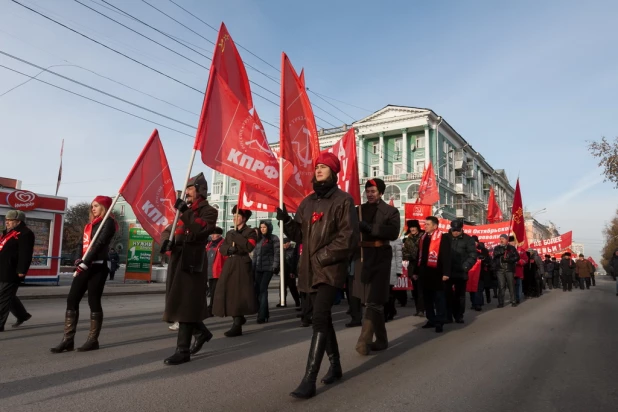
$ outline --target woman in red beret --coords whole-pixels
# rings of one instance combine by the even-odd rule
[[[92,239],[99,228],[107,211],[112,206],[112,198],[105,196],[98,196],[91,202],[90,215],[90,222],[85,226],[82,243],[82,258],[75,260],[76,274],[73,280],[67,299],[67,308],[65,317],[64,332],[63,338],[59,345],[50,349],[51,353],[60,353],[66,351],[72,351],[74,347],[74,338],[79,315],[79,304],[85,293],[88,292],[88,302],[91,310],[90,319],[90,331],[86,342],[77,351],[89,351],[99,349],[98,337],[102,326],[103,314],[101,303],[101,299],[104,287],[109,271],[107,263],[109,246],[118,228],[117,224],[111,214],[103,224],[95,240],[90,244]]]

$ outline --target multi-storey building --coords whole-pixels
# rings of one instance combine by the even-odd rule
[[[439,186],[440,200],[435,209],[435,213],[449,219],[462,218],[473,224],[481,224],[486,222],[487,201],[490,187],[494,187],[496,197],[505,219],[509,219],[514,191],[503,169],[494,169],[448,122],[429,109],[390,105],[353,124],[331,129],[321,129],[318,133],[321,148],[325,149],[335,144],[350,128],[354,128],[356,133],[359,174],[362,192],[367,179],[378,177],[387,183],[384,199],[388,201],[392,199],[396,207],[400,208],[403,221],[403,203],[416,201],[421,177],[426,166],[432,161]],[[220,221],[225,230],[233,226],[231,210],[238,200],[239,182],[213,170],[211,203],[220,210]],[[249,224],[254,225],[260,220],[273,218],[267,213],[257,211]],[[273,150],[278,149],[278,144],[272,144]]]

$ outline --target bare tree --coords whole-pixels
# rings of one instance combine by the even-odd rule
[[[590,152],[595,158],[599,159],[598,165],[603,168],[604,172],[605,180],[614,183],[615,187],[618,188],[618,137],[615,138],[613,142],[608,141],[604,136],[600,141],[596,142],[596,141],[589,143],[588,148]]]

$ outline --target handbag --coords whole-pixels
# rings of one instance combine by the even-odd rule
[[[397,284],[393,286],[393,290],[396,291],[402,290],[406,291],[413,290],[413,285],[411,279],[409,278],[407,268],[404,267],[402,270],[402,274],[401,276],[397,278]]]

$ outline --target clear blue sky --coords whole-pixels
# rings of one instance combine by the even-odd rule
[[[304,66],[309,89],[374,112],[389,103],[430,108],[443,117],[495,167],[505,169],[512,182],[520,175],[525,206],[531,211],[547,207],[547,212],[537,216],[541,222],[554,221],[562,231],[573,230],[575,240],[586,244],[586,252],[598,258],[602,227],[616,212],[618,192],[602,180],[600,171],[586,149],[586,140],[617,136],[618,56],[617,1],[438,1],[267,1],[233,0],[220,1],[174,0],[216,28],[224,20],[234,40],[278,68],[281,51],[286,51],[298,70]],[[60,195],[69,197],[71,202],[88,201],[99,193],[115,193],[154,126],[34,81],[0,97],[0,131],[6,152],[0,165],[0,175],[22,179],[25,188],[42,193],[54,193],[61,138],[65,139],[64,175]],[[78,64],[198,114],[203,97],[193,90],[165,78],[20,7],[9,0],[0,0],[0,49],[44,67],[55,64]],[[208,71],[126,30],[72,0],[18,0],[23,3],[202,91],[206,86]],[[58,67],[53,70],[191,125],[197,125],[197,116],[115,84],[76,67]],[[140,1],[106,0],[171,35],[195,44],[205,56],[212,56],[213,45]],[[175,180],[180,183],[190,154],[192,138],[159,127]],[[39,78],[194,135],[194,130],[44,73]],[[101,0],[80,0],[209,68],[210,61],[134,21],[100,6]],[[210,40],[216,40],[216,33],[166,0],[147,0]],[[353,120],[312,95],[312,101],[330,113],[316,109],[314,114],[335,125]],[[278,107],[255,96],[256,107],[264,120],[278,125]],[[268,75],[278,78],[278,71],[241,49],[243,60]],[[26,78],[0,69],[0,95]],[[0,54],[0,64],[34,75],[40,71]],[[249,68],[250,79],[278,94],[278,84]],[[357,120],[369,112],[330,101]],[[278,140],[278,130],[266,125],[270,141]],[[277,102],[270,93],[252,84],[252,90]],[[207,169],[198,163],[194,171]],[[317,124],[330,127],[324,120]]]

